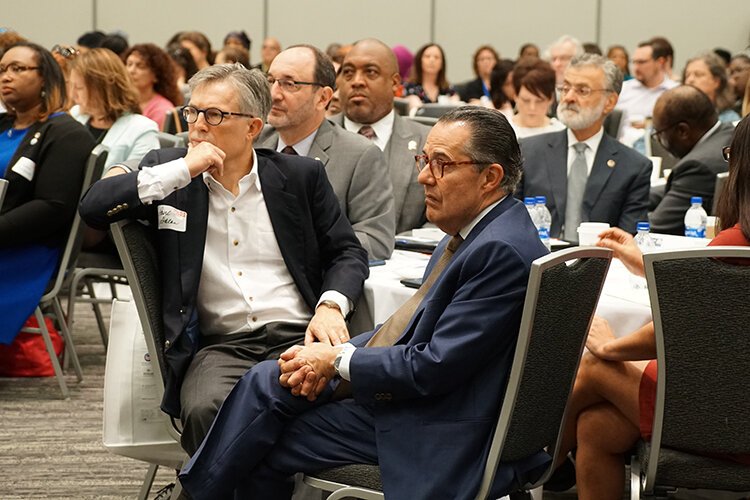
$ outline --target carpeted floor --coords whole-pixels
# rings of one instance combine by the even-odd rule
[[[110,454],[102,445],[102,401],[105,353],[90,306],[84,303],[76,311],[73,335],[84,372],[84,380],[78,384],[71,367],[66,378],[70,391],[70,398],[63,401],[56,378],[0,378],[0,496],[3,500],[41,498],[74,498],[78,499],[111,498],[136,498],[147,469],[146,463]],[[174,471],[160,469],[150,495],[152,499],[158,489],[174,480]]]

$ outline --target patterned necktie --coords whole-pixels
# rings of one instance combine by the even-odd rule
[[[578,242],[578,237],[577,230],[581,222],[581,208],[587,180],[588,176],[588,169],[585,154],[585,152],[588,147],[586,143],[579,142],[573,145],[576,154],[569,173],[567,183],[567,194],[564,227],[564,239],[573,242]]]
[[[373,140],[377,137],[375,132],[373,128],[369,125],[364,125],[359,129],[358,134],[362,135],[368,139]]]
[[[393,346],[402,334],[411,319],[424,298],[447,265],[463,240],[459,234],[451,239],[427,278],[420,287],[381,327],[371,338],[364,347],[382,347]],[[349,381],[341,379],[332,396],[333,400],[340,400],[351,396],[351,385]]]
[[[298,155],[298,154],[295,149],[291,146],[286,146],[281,150],[281,154],[282,153],[290,155]]]
[[[462,236],[458,235],[452,238],[447,245],[445,250],[431,271],[429,275],[414,295],[401,306],[381,327],[371,338],[366,345],[366,347],[375,347],[392,346],[403,333],[409,322],[424,298],[449,262],[457,249],[463,241]]]

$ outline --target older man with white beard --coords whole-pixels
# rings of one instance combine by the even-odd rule
[[[577,229],[581,222],[605,222],[634,234],[637,222],[647,220],[648,199],[652,166],[650,160],[605,134],[602,125],[606,117],[615,108],[624,76],[614,63],[599,55],[585,54],[572,60],[564,75],[563,84],[559,87],[560,99],[557,109],[557,118],[567,126],[566,130],[530,137],[520,141],[524,162],[524,175],[515,196],[545,196],[552,218],[550,234],[572,242],[578,242]]]

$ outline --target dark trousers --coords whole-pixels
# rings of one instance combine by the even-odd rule
[[[187,370],[181,389],[181,419],[183,426],[181,445],[191,457],[200,445],[226,396],[237,381],[251,368],[263,360],[275,359],[292,345],[302,343],[306,326],[281,323],[271,323],[253,332],[230,335],[204,336],[201,340],[201,348],[196,354]]]
[[[357,404],[352,399],[331,402],[332,386],[328,387],[315,402],[309,402],[304,398],[294,396],[278,383],[280,372],[277,362],[267,361],[259,364],[240,379],[229,394],[204,442],[180,474],[180,482],[192,499],[237,498],[273,500],[291,498],[293,485],[289,477],[296,472],[313,472],[350,463],[377,464],[377,450],[375,442],[374,418],[370,409]]]

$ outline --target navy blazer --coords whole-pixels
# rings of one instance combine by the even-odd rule
[[[399,340],[391,347],[356,349],[350,361],[352,395],[357,402],[374,408],[378,460],[386,498],[473,498],[477,490],[512,362],[519,329],[531,262],[548,252],[542,244],[523,204],[509,196],[487,214],[471,232],[425,297]],[[494,491],[502,491],[527,471],[549,460],[546,454],[540,453],[521,463],[502,464],[497,473]],[[368,332],[350,340],[356,347],[363,347],[375,332]],[[435,251],[426,271],[425,277],[444,250],[447,239]]]
[[[368,274],[367,255],[357,239],[347,219],[343,216],[321,163],[304,157],[283,155],[270,150],[255,150],[262,190],[271,221],[284,261],[312,315],[322,291],[337,290],[356,304]],[[162,409],[177,418],[180,412],[179,392],[184,375],[197,349],[199,337],[196,301],[202,267],[208,216],[208,190],[201,176],[196,176],[189,185],[150,205],[144,205],[137,196],[137,172],[103,179],[92,186],[82,201],[80,210],[83,217],[93,228],[104,229],[111,223],[124,218],[148,219],[155,228],[158,205],[168,205],[188,213],[186,232],[159,229],[158,246],[163,284],[163,307],[165,334],[165,356],[168,370]],[[159,165],[186,155],[186,148],[153,150],[142,161],[141,168]]]
[[[651,161],[631,148],[625,146],[604,133],[596,153],[593,165],[587,181],[582,205],[581,222],[605,222],[635,234],[637,221],[646,221],[649,200],[650,178],[652,167]],[[566,130],[525,138],[519,141],[524,160],[524,172],[515,196],[521,199],[525,196],[545,196],[552,217],[551,237],[559,237],[564,223],[567,197],[567,176],[568,142]]]

